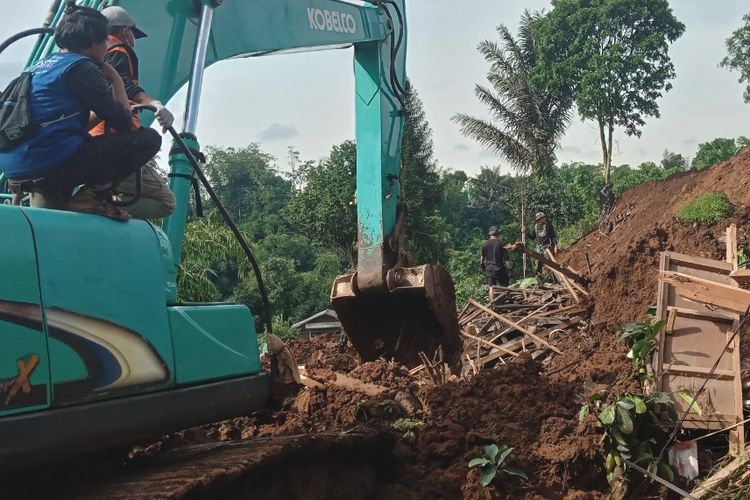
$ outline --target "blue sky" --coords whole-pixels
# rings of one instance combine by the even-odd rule
[[[351,49],[222,62],[208,69],[197,130],[202,145],[240,146],[252,142],[262,142],[264,149],[277,157],[279,169],[286,168],[287,146],[295,146],[306,160],[325,156],[332,145],[354,137],[352,54]],[[503,161],[463,136],[450,118],[459,111],[484,116],[485,112],[473,95],[474,84],[484,82],[487,65],[475,48],[481,40],[495,38],[495,27],[502,22],[515,30],[522,10],[549,8],[548,0],[407,0],[409,24],[408,73],[422,100],[432,129],[436,156],[442,167],[477,172],[481,166],[505,165]],[[741,23],[741,16],[750,10],[747,0],[671,0],[676,15],[687,27],[685,35],[672,46],[671,53],[677,72],[673,90],[660,100],[662,119],[649,119],[640,140],[616,133],[615,163],[636,165],[644,161],[659,161],[665,148],[693,157],[699,143],[721,136],[750,135],[750,105],[744,104],[737,75],[716,66],[725,53],[724,41]],[[576,119],[563,140],[558,156],[561,161],[601,162],[596,126]],[[0,21],[0,40],[23,29],[40,25],[50,0],[27,0],[12,10],[6,8]],[[30,42],[17,44],[0,56],[0,87],[16,74],[29,52]],[[182,93],[168,104],[178,117],[182,115]]]

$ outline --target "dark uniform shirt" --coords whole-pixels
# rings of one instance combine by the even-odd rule
[[[105,57],[105,61],[113,67],[121,77],[123,81],[128,98],[132,101],[138,94],[146,92],[138,85],[139,73],[139,62],[135,51],[130,47],[124,44],[120,44],[127,50],[128,55],[122,52],[114,50],[110,50]]]
[[[107,121],[111,127],[121,132],[132,130],[132,117],[131,112],[114,99],[113,95],[97,64],[88,60],[72,66],[66,75],[65,80],[66,85],[71,95],[83,104],[87,108],[93,111],[99,117]]]
[[[504,247],[504,242],[498,238],[497,240],[492,238],[485,241],[482,247],[481,254],[484,258],[485,266],[485,271],[487,275],[500,275],[507,276],[507,271],[505,266],[505,262],[510,260],[507,251]]]

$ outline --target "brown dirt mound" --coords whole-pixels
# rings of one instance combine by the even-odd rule
[[[399,482],[386,486],[381,496],[387,498],[484,498],[488,492],[497,497],[518,498],[561,498],[572,488],[584,488],[592,498],[599,496],[602,485],[601,454],[596,434],[574,418],[579,406],[574,401],[575,389],[572,385],[552,382],[544,376],[539,363],[524,355],[512,363],[481,372],[469,381],[455,381],[436,388],[424,388],[417,397],[425,403],[424,425],[418,426],[416,443],[403,443],[396,450],[403,467]],[[471,459],[482,455],[483,446],[491,443],[506,444],[515,448],[507,462],[529,473],[529,483],[510,481],[505,489],[486,491],[479,486],[477,474],[466,466]]]
[[[408,387],[414,380],[405,367],[392,361],[387,361],[383,359],[378,360],[361,364],[349,373],[349,375],[363,381],[377,384],[392,389],[402,389]]]
[[[595,230],[574,244],[565,254],[565,262],[584,274],[588,271],[586,253],[591,261],[593,282],[590,287],[595,305],[592,320],[593,324],[623,324],[643,317],[648,306],[655,302],[659,253],[666,250],[715,259],[723,259],[725,252],[724,230],[731,221],[738,224],[738,241],[741,248],[747,246],[750,197],[750,147],[731,159],[704,171],[679,174],[667,180],[644,184],[625,192],[616,205],[610,220],[619,221],[608,236]],[[713,191],[724,192],[736,208],[735,216],[712,225],[701,225],[677,221],[677,216],[682,206],[704,193]]]
[[[308,368],[326,368],[338,371],[343,373],[347,373],[355,368],[359,363],[359,357],[349,342],[342,351],[340,348],[340,335],[325,334],[314,337],[312,340],[303,338],[290,340],[287,344],[294,356],[298,364],[304,365]]]

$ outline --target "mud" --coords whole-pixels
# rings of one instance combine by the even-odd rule
[[[625,193],[614,209],[612,233],[604,235],[596,231],[579,240],[564,256],[566,262],[591,278],[592,312],[589,329],[562,338],[557,345],[563,353],[538,362],[525,355],[506,365],[498,365],[467,380],[456,379],[436,387],[422,376],[412,376],[404,366],[383,359],[362,363],[350,345],[340,350],[338,335],[292,340],[289,345],[297,360],[323,387],[306,387],[275,405],[253,415],[182,431],[149,446],[108,474],[101,487],[134,485],[131,474],[148,484],[175,487],[168,496],[196,498],[363,498],[400,499],[445,498],[580,499],[603,498],[607,493],[600,432],[592,416],[579,423],[577,416],[584,384],[595,384],[608,396],[639,390],[616,326],[644,317],[647,307],[655,301],[659,252],[669,250],[720,260],[724,254],[724,231],[728,223],[737,222],[739,247],[747,247],[750,197],[750,149],[731,160],[704,172],[682,174],[666,181],[641,186]],[[530,480],[496,481],[490,489],[479,486],[477,471],[469,469],[468,461],[482,455],[483,446],[493,443],[515,447],[506,464],[525,470]],[[681,205],[707,191],[724,191],[737,208],[734,216],[709,227],[680,222],[675,218]],[[332,384],[336,372],[385,388],[377,397]],[[77,475],[83,486],[68,486],[74,497],[85,497],[93,488]],[[194,451],[226,447],[217,462]],[[299,445],[284,447],[280,443],[303,435]],[[165,466],[158,461],[177,456],[185,459]],[[263,460],[254,466],[251,457],[259,457],[262,449]]]
[[[604,324],[612,326],[643,318],[649,305],[654,303],[660,251],[669,250],[701,257],[723,260],[725,253],[725,229],[732,221],[738,225],[738,246],[747,250],[750,215],[750,178],[747,174],[750,163],[750,147],[728,161],[720,163],[704,171],[683,173],[664,181],[648,183],[625,192],[615,206],[611,220],[621,220],[607,236],[596,230],[581,239],[566,252],[563,260],[581,273],[589,274],[593,280],[591,288],[594,299],[593,325]],[[677,215],[683,206],[702,194],[713,191],[724,192],[737,210],[734,215],[713,225],[703,225],[677,221]],[[585,254],[589,254],[592,270],[590,274]]]

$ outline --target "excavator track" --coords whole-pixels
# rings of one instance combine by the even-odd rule
[[[260,438],[242,441],[220,442],[187,446],[151,455],[124,465],[102,466],[101,460],[87,460],[31,470],[9,477],[1,478],[3,494],[10,498],[118,499],[188,498],[192,499],[237,498],[291,499],[330,498],[365,498],[373,494],[378,483],[391,474],[392,462],[390,455],[391,442],[387,436],[371,432],[359,433],[354,432]]]

